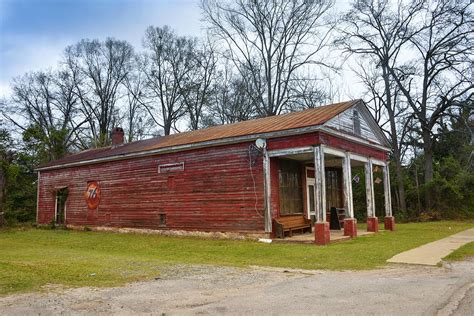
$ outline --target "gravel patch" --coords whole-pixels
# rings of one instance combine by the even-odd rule
[[[454,297],[458,300],[452,313],[458,315],[471,314],[474,292],[469,284],[474,283],[474,260],[450,264],[444,267],[427,267],[394,265],[384,269],[365,271],[327,271],[288,269],[261,267],[240,268],[205,265],[177,265],[166,267],[154,279],[129,284],[123,287],[107,288],[80,288],[66,289],[60,286],[49,285],[45,293],[37,293],[16,295],[0,298],[0,314],[11,315],[86,315],[92,314],[113,315],[195,315],[222,314],[237,315],[258,314],[287,315],[328,314],[345,315],[349,314],[372,315],[379,314],[396,315],[405,314],[409,315],[436,314],[451,303],[448,298]],[[453,295],[463,288],[468,288],[462,295]]]

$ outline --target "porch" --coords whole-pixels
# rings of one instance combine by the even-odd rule
[[[266,150],[264,155],[265,193],[265,230],[275,237],[275,220],[287,216],[295,216],[300,215],[313,223],[312,233],[292,236],[276,242],[287,242],[314,243],[322,245],[332,242],[345,240],[359,236],[378,232],[378,218],[375,211],[374,182],[374,169],[382,171],[384,206],[384,225],[386,230],[394,230],[394,222],[391,207],[390,183],[388,163],[380,157],[385,157],[385,153],[374,156],[356,153],[325,145],[274,150]],[[365,181],[365,186],[367,227],[366,231],[357,231],[357,221],[354,215],[354,206],[352,186],[354,180],[351,168],[359,168],[363,170]],[[382,180],[377,177],[377,185]]]
[[[272,243],[284,243],[307,244],[314,244],[315,240],[314,227],[311,233],[307,233],[296,235],[289,237],[285,237],[284,239],[276,238],[272,239]],[[354,237],[344,235],[344,230],[330,230],[330,239],[329,243],[333,243],[345,241],[352,239]],[[363,231],[358,231],[358,236],[363,236],[372,235],[376,232]]]

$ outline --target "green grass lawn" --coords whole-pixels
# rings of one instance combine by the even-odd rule
[[[48,284],[58,284],[66,286],[113,286],[136,280],[150,279],[159,275],[164,267],[175,264],[207,264],[245,267],[251,265],[311,269],[348,270],[371,269],[385,265],[387,259],[398,253],[469,228],[474,227],[474,223],[458,222],[434,222],[428,223],[397,224],[396,232],[381,232],[376,235],[359,238],[322,247],[310,245],[282,244],[268,244],[246,241],[214,240],[169,237],[152,235],[70,231],[66,230],[11,229],[0,231],[0,295],[37,290]]]
[[[470,242],[461,247],[449,255],[444,258],[445,260],[454,261],[458,261],[463,260],[469,257],[474,257],[474,242]]]

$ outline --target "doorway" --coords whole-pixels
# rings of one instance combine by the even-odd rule
[[[330,215],[330,211],[332,207],[343,208],[342,174],[342,170],[340,168],[328,167],[325,170],[326,196],[326,207],[327,219]],[[313,167],[306,167],[305,173],[306,175],[306,188],[308,219],[312,218],[314,222],[315,215],[314,185],[315,187],[315,171]]]
[[[307,209],[308,211],[307,218],[313,220],[313,223],[315,220],[315,215],[316,217],[315,210],[314,188],[315,184],[315,173],[314,168],[310,167],[306,167],[305,173],[306,175],[306,183]]]
[[[67,188],[63,188],[56,191],[56,195],[55,216],[55,224],[59,225],[63,225],[65,224],[66,214],[66,205],[68,194],[68,188],[66,187]]]
[[[280,212],[280,216],[302,214],[304,213],[303,206],[304,205],[303,198],[302,166],[299,161],[282,159],[279,162],[279,192]]]

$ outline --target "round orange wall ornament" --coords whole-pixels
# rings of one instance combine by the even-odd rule
[[[87,203],[88,208],[91,209],[95,209],[99,206],[101,193],[100,188],[98,182],[94,181],[88,183],[86,191],[84,192],[84,196]]]

